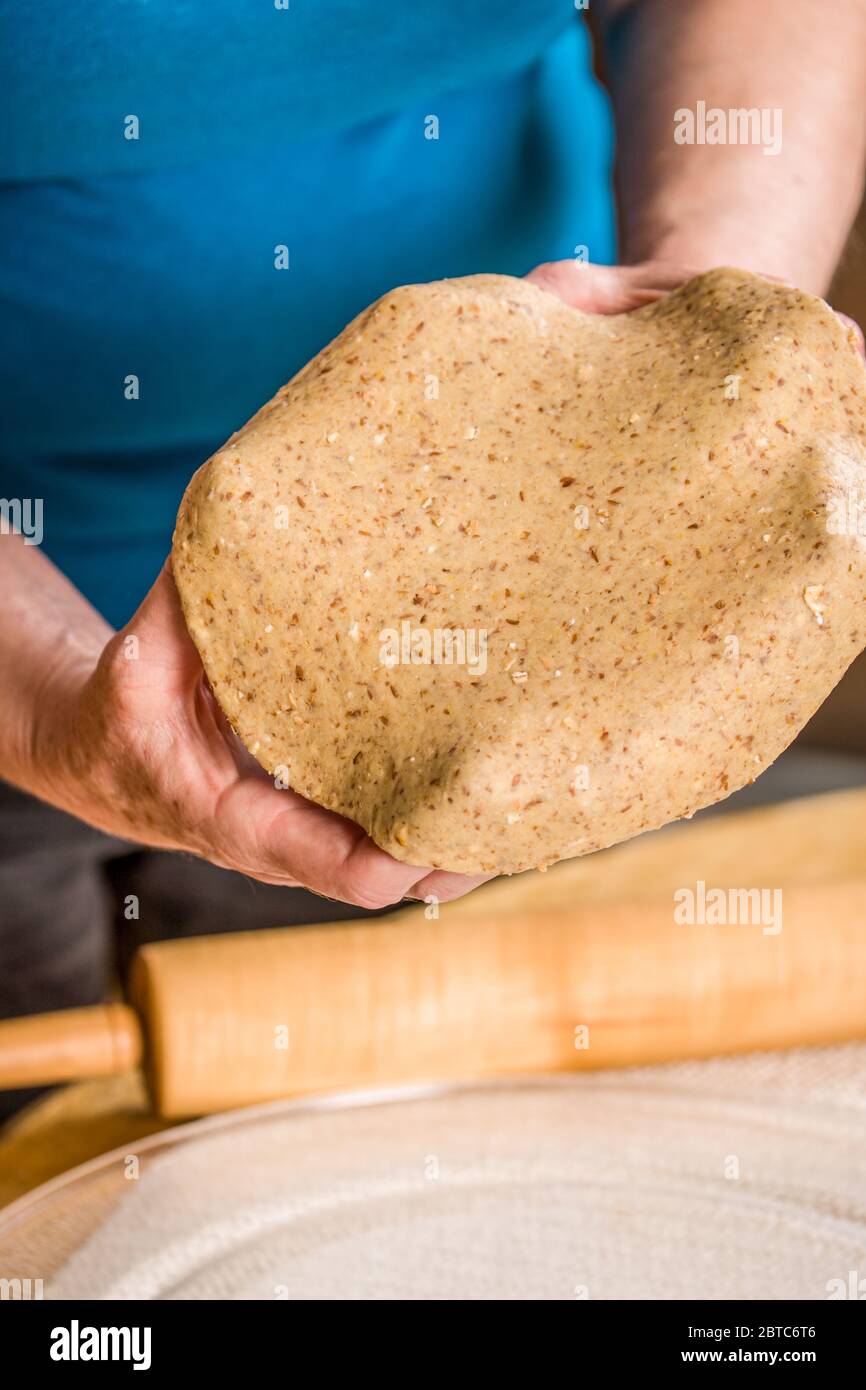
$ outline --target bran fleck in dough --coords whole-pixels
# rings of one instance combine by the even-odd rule
[[[526,281],[488,274],[396,289],[365,311],[194,474],[179,511],[172,562],[185,616],[216,696],[240,738],[270,773],[284,769],[295,791],[358,822],[385,851],[406,862],[465,872],[513,872],[602,848],[716,802],[759,774],[789,744],[866,643],[866,538],[849,524],[852,497],[866,503],[866,373],[850,335],[823,301],[739,270],[718,269],[697,277],[663,300],[625,316],[586,316]]]

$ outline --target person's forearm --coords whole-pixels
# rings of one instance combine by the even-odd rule
[[[833,6],[817,6],[810,0],[609,0],[596,0],[594,25],[615,108],[618,141],[617,186],[621,220],[621,259],[627,263],[656,259],[684,263],[697,270],[720,264],[732,264],[782,277],[816,293],[825,293],[861,197],[866,138],[866,0],[834,0]],[[780,152],[764,155],[762,143],[676,143],[677,112],[695,112],[696,134],[707,129],[697,108],[700,101],[709,110],[753,109],[766,112],[766,133],[780,120]]]
[[[37,547],[26,545],[18,534],[0,537],[0,659],[0,775],[21,788],[57,802],[63,800],[52,785],[52,769],[40,755],[40,728],[45,718],[71,690],[78,689],[95,666],[112,629]]]

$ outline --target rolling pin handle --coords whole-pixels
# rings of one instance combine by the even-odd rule
[[[0,1021],[0,1090],[18,1089],[117,1074],[133,1068],[142,1060],[144,1048],[141,1026],[135,1012],[125,1004],[111,1003],[89,1007],[64,1010],[32,1017],[28,1016]]]

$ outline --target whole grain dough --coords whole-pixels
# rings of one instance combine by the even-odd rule
[[[195,474],[182,501],[174,539],[173,568],[188,627],[220,704],[240,738],[267,770],[305,796],[359,823],[381,847],[405,862],[465,872],[512,872],[593,851],[712,804],[757,776],[793,739],[866,642],[866,374],[851,335],[821,300],[742,271],[719,268],[648,307],[619,316],[586,316],[528,282],[492,274],[398,288],[361,314]]]

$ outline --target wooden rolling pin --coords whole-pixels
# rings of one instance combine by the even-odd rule
[[[427,921],[420,907],[373,921],[167,941],[143,947],[133,965],[129,1005],[111,1005],[0,1023],[0,1089],[114,1073],[143,1059],[155,1109],[166,1117],[189,1116],[284,1096],[351,1088],[648,1063],[745,1050],[866,1038],[866,877],[836,882],[797,882],[784,888],[782,931],[765,935],[760,925],[677,925],[671,896],[569,905],[567,909],[490,915],[445,904],[438,921]]]

